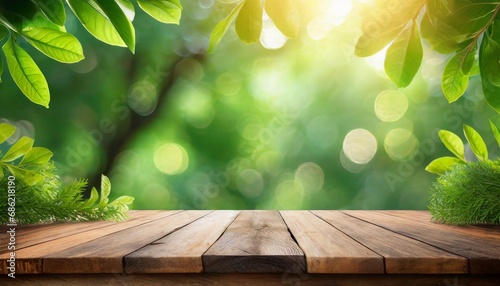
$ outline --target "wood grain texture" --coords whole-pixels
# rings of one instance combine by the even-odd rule
[[[337,211],[313,211],[313,213],[350,237],[373,251],[383,256],[385,261],[385,271],[389,274],[397,273],[404,274],[416,274],[420,273],[431,274],[445,274],[468,273],[468,260],[464,257],[455,255],[436,248],[432,246],[396,233],[364,221],[360,220]]]
[[[500,273],[500,240],[481,238],[443,228],[438,224],[429,224],[417,223],[412,220],[372,211],[343,211],[347,214],[409,237],[458,255],[465,257],[469,259],[469,269],[472,274]]]
[[[242,211],[229,227],[226,230],[219,240],[212,245],[203,256],[204,272],[229,273],[271,273],[275,272],[284,273],[301,273],[306,271],[304,254],[292,238],[283,220],[278,211]]]
[[[166,217],[136,226],[117,232],[86,242],[65,250],[52,253],[44,257],[43,262],[43,273],[119,273],[123,272],[123,257],[128,254],[137,250],[194,221],[211,212],[209,211],[183,211]]]
[[[74,234],[27,247],[16,251],[16,270],[18,274],[29,273],[42,273],[42,258],[52,253],[67,249],[86,242],[132,227],[172,215],[180,211],[164,211],[153,214],[148,214],[144,217],[141,217],[123,222],[114,222],[108,225],[104,228],[97,228]],[[8,252],[4,254],[0,255],[0,273],[7,274],[6,260],[9,256]],[[39,228],[39,232],[43,235],[43,228]]]
[[[400,211],[375,211],[385,214],[408,219],[414,222],[428,224],[439,225],[439,227],[445,230],[450,230],[456,232],[460,232],[469,235],[476,236],[482,238],[487,238],[496,240],[500,240],[500,225],[482,224],[471,225],[461,226],[450,225],[439,223],[432,221],[432,217],[430,213],[426,211],[398,210]]]
[[[280,286],[287,285],[300,286],[304,285],[309,286],[423,286],[439,285],[446,286],[499,286],[500,275],[399,275],[395,274],[391,275],[355,274],[350,275],[334,274],[244,274],[214,274],[204,273],[202,274],[133,274],[129,275],[115,274],[93,274],[79,275],[73,274],[55,275],[51,274],[39,275],[18,275],[15,280],[4,276],[0,276],[0,285],[45,286],[65,285],[76,286],[116,285],[133,286],[216,286],[222,285],[227,286]]]
[[[194,222],[128,255],[124,259],[126,273],[199,273],[203,271],[202,256],[207,250],[222,234],[240,212],[238,211],[215,211]]]
[[[280,211],[280,212],[291,232],[306,256],[308,273],[384,273],[384,265],[383,258],[379,255],[357,242],[308,211]]]

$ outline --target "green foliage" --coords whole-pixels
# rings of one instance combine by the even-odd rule
[[[47,82],[42,72],[32,58],[19,44],[18,40],[22,38],[45,55],[62,63],[75,63],[81,61],[84,57],[82,46],[76,37],[65,30],[66,13],[64,4],[62,0],[18,0],[14,1],[0,1],[0,41],[9,36],[3,47],[3,52],[7,60],[7,65],[10,73],[19,88],[28,99],[35,103],[49,108],[50,94]],[[67,0],[68,5],[87,31],[99,40],[110,45],[127,47],[131,52],[135,52],[135,31],[132,23],[135,13],[134,4],[128,0]],[[180,19],[182,7],[178,0],[137,0],[139,6],[149,15],[161,22],[178,24]],[[3,71],[3,63],[0,57],[0,78]]]
[[[379,51],[392,42],[387,51],[385,66],[386,72],[393,82],[399,87],[406,87],[412,80],[419,68],[421,60],[420,40],[417,32],[412,34],[410,30],[415,24],[419,14],[423,13],[420,23],[421,36],[427,40],[433,50],[445,54],[452,54],[443,73],[442,80],[442,91],[449,102],[455,101],[461,97],[467,88],[469,77],[475,74],[476,69],[472,68],[475,64],[479,47],[479,65],[485,97],[491,107],[500,113],[500,19],[498,15],[500,8],[500,2],[492,0],[484,1],[441,0],[431,1],[417,0],[419,1],[377,1],[376,5],[363,20],[362,34],[356,45],[356,54],[363,57],[372,55]]]
[[[463,224],[476,224],[481,223],[500,224],[500,161],[484,161],[472,162],[465,164],[456,164],[448,171],[439,177],[437,183],[431,188],[431,192],[429,210],[435,220],[442,223],[462,225]]]
[[[4,224],[8,223],[10,217],[7,211],[9,207],[15,207],[15,221],[20,224],[28,224],[44,222],[84,220],[122,220],[127,217],[126,213],[129,204],[133,203],[133,198],[126,196],[120,197],[110,203],[108,198],[111,188],[110,181],[106,176],[102,176],[101,193],[99,203],[97,201],[99,197],[94,187],[91,196],[88,200],[83,199],[82,192],[88,183],[84,180],[76,181],[68,185],[63,185],[56,173],[54,165],[50,160],[53,154],[50,150],[42,147],[33,147],[34,140],[26,137],[22,137],[10,147],[4,155],[0,154],[0,203],[0,223]],[[7,124],[0,124],[0,143],[4,141],[14,133],[15,128]],[[15,189],[15,196],[9,196],[11,189]]]
[[[440,130],[439,136],[447,148],[459,158],[441,157],[431,162],[425,169],[430,172],[440,174],[438,180],[431,189],[429,209],[435,221],[451,224],[464,224],[487,223],[500,224],[500,160],[493,161],[488,159],[488,150],[480,134],[470,126],[464,124],[464,134],[473,152],[479,160],[478,162],[465,161],[463,149],[463,143],[458,136],[448,131]],[[499,129],[490,121],[493,132],[497,138]]]

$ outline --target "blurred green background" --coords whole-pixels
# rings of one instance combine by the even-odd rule
[[[86,59],[78,64],[64,65],[49,59],[27,45],[22,46],[28,50],[47,77],[51,91],[50,109],[31,104],[21,93],[8,75],[4,75],[0,90],[0,121],[16,125],[19,129],[10,142],[22,136],[36,137],[36,146],[45,146],[53,151],[56,165],[63,180],[86,177],[92,185],[97,185],[101,173],[109,174],[113,187],[111,198],[128,194],[136,198],[132,209],[425,209],[428,201],[428,188],[437,177],[423,170],[432,159],[449,154],[437,137],[437,130],[446,129],[461,135],[462,123],[468,123],[482,134],[490,147],[495,142],[489,130],[488,118],[499,124],[498,116],[484,103],[479,77],[473,78],[464,97],[450,105],[441,93],[440,78],[446,58],[424,46],[424,61],[416,78],[408,88],[398,90],[383,72],[383,52],[369,58],[354,57],[354,45],[360,34],[360,17],[363,1],[323,1],[307,20],[298,39],[288,40],[275,28],[270,20],[265,20],[261,43],[248,46],[238,40],[233,30],[229,31],[213,54],[205,54],[211,29],[229,12],[222,0],[183,1],[184,10],[180,26],[159,24],[140,11],[136,16],[137,47],[135,56],[123,48],[111,47],[97,41],[68,12],[67,29],[77,35],[83,45]]]

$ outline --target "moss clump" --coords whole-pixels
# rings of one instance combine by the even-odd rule
[[[434,220],[438,222],[457,225],[486,223],[487,224],[500,224],[500,161],[488,161],[470,162],[463,164],[454,164],[448,171],[441,175],[431,189],[431,194],[429,208]]]

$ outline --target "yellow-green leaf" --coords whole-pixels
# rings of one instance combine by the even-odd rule
[[[235,24],[235,28],[238,36],[244,43],[249,44],[259,41],[262,30],[262,15],[263,13],[261,5],[260,0],[245,0],[242,8],[236,19]]]
[[[5,162],[10,162],[24,155],[29,151],[30,151],[33,145],[34,141],[33,139],[26,137],[22,137],[13,145],[10,148],[0,161]]]
[[[118,4],[114,1],[106,0],[95,0],[96,4],[97,3],[116,30],[131,52],[134,53],[135,51],[135,32],[134,27]]]
[[[425,170],[431,173],[440,174],[442,174],[448,170],[454,165],[456,164],[463,163],[463,161],[457,158],[453,157],[442,157],[432,161],[431,163],[426,166]]]
[[[275,25],[285,36],[289,38],[293,38],[297,37],[299,29],[300,23],[300,14],[296,5],[296,1],[292,0],[267,0],[265,3],[265,10],[267,14],[273,21]]]
[[[384,63],[385,71],[389,78],[399,87],[406,87],[411,83],[421,64],[423,53],[418,27],[415,21],[412,21],[412,25],[404,29],[388,49]]]
[[[45,16],[52,22],[60,26],[64,26],[66,18],[65,9],[62,0],[33,0],[33,1],[40,9]]]
[[[245,2],[241,1],[231,12],[226,18],[219,22],[213,30],[211,34],[210,39],[208,51],[209,53],[213,52],[215,48],[218,44],[226,32],[233,21],[239,13]]]
[[[103,201],[106,200],[106,203],[111,190],[111,185],[110,181],[108,177],[104,175],[102,175],[101,178],[101,191],[100,204],[103,204]],[[104,204],[105,206],[105,203]]]
[[[30,44],[49,57],[63,63],[74,63],[84,60],[83,49],[77,38],[71,34],[48,28],[29,27],[31,28],[23,29],[22,34]]]
[[[488,151],[486,145],[484,141],[478,132],[471,127],[467,125],[464,124],[463,129],[464,129],[464,133],[469,144],[472,150],[479,160],[488,160]]]
[[[27,152],[20,163],[20,165],[27,164],[31,164],[38,165],[47,163],[52,157],[53,153],[49,150],[45,148],[41,147],[33,147],[32,149]]]
[[[497,14],[497,19],[490,25],[484,34],[479,53],[479,64],[483,89],[484,94],[488,104],[500,114],[500,19]]]
[[[28,185],[33,185],[39,182],[45,178],[41,174],[34,171],[30,170],[23,169],[12,165],[8,165],[7,167],[8,169],[15,177],[23,182]]]
[[[490,120],[490,125],[493,132],[495,138],[497,142],[499,147],[500,147],[500,133],[498,129],[494,123]]]
[[[460,159],[464,161],[465,161],[464,150],[464,145],[461,139],[455,134],[449,131],[445,130],[439,130],[438,134],[441,140],[448,150],[449,150],[456,156]]]
[[[50,95],[47,82],[43,74],[28,53],[21,48],[11,37],[2,48],[7,60],[8,67],[14,81],[23,93],[33,102],[48,108],[50,100]]]
[[[460,98],[465,92],[467,88],[469,79],[469,73],[473,65],[475,56],[475,49],[470,49],[468,48],[456,54],[448,61],[444,70],[441,82],[442,90],[449,103],[453,102]]]
[[[117,3],[124,13],[129,20],[129,21],[133,21],[135,16],[135,9],[133,3],[128,0],[117,0]]]
[[[2,143],[11,136],[15,133],[16,129],[15,127],[9,124],[5,123],[0,123],[0,144]]]
[[[179,0],[137,0],[139,5],[145,12],[158,21],[165,23],[172,24],[179,24],[181,17],[182,7]]]

